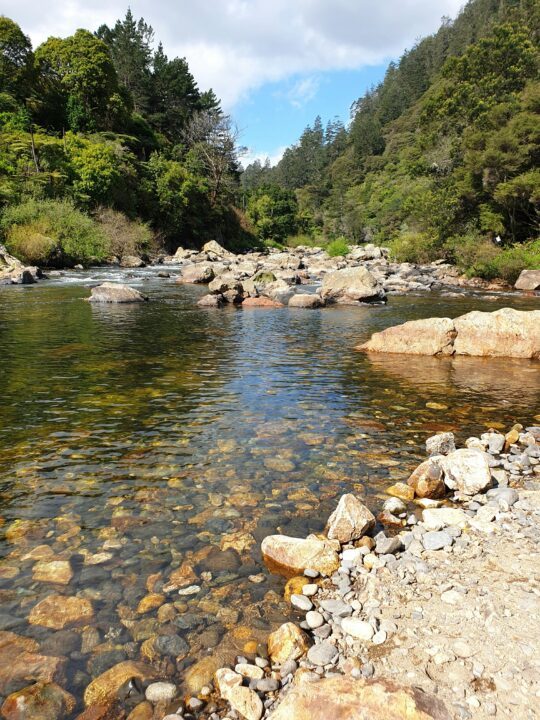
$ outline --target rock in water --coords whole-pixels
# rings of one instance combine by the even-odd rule
[[[328,520],[327,529],[328,538],[338,540],[343,544],[360,538],[375,526],[375,518],[368,508],[361,503],[353,494],[344,494],[340,499],[336,508]]]
[[[200,284],[208,283],[214,279],[214,271],[211,265],[200,263],[195,263],[193,264],[187,265],[183,268],[181,276],[177,279],[177,283]]]
[[[331,575],[339,566],[339,558],[337,553],[330,544],[318,538],[311,536],[305,539],[295,538],[282,535],[273,535],[265,538],[261,545],[263,559],[270,570],[286,576],[292,576],[302,574],[305,569],[315,570],[324,575]]]
[[[53,595],[49,595],[32,608],[28,620],[30,624],[37,625],[54,629],[59,630],[64,628],[87,624],[92,619],[94,614],[91,602],[85,598],[73,596]]]
[[[363,267],[354,267],[334,271],[324,276],[321,292],[322,299],[326,301],[347,304],[354,304],[362,302],[384,301],[386,297],[385,291],[373,274]]]
[[[128,303],[143,302],[149,299],[137,290],[127,285],[109,282],[105,282],[91,290],[91,295],[88,301],[92,303]]]
[[[488,488],[492,483],[488,454],[478,449],[459,449],[440,460],[444,471],[444,481],[447,487],[467,495],[474,495]]]
[[[118,691],[124,683],[134,678],[144,681],[155,678],[156,674],[152,667],[144,663],[127,660],[115,665],[94,679],[86,688],[84,694],[84,701],[86,706],[103,703],[108,704],[115,700]]]
[[[317,294],[299,293],[292,296],[289,301],[288,304],[289,307],[309,309],[313,309],[321,307],[323,304],[321,297]]]
[[[450,720],[450,716],[443,704],[438,698],[427,694],[415,687],[405,687],[390,680],[356,679],[346,675],[322,679],[317,682],[301,681],[295,684],[275,711],[269,715],[269,720],[359,720]]]
[[[454,343],[455,353],[461,355],[517,357],[535,359],[540,359],[540,310],[532,311],[520,311],[509,308],[504,308],[491,313],[475,311],[469,313],[458,318],[454,321],[457,332],[457,336]]]
[[[120,263],[120,266],[124,268],[137,268],[145,266],[145,262],[138,256],[131,255],[122,256]]]
[[[527,291],[534,291],[540,289],[540,270],[523,270],[514,285],[515,289]]]
[[[38,682],[8,696],[0,710],[2,717],[8,720],[59,720],[67,716],[74,710],[76,702],[73,696],[54,683],[46,683]]]
[[[421,320],[410,321],[400,325],[388,328],[378,333],[373,334],[369,341],[357,347],[357,349],[372,352],[381,352],[426,355],[449,355],[453,353],[453,340],[455,336],[454,322],[448,318],[430,318]]]

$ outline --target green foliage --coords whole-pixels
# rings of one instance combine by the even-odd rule
[[[522,269],[540,269],[540,240],[500,248],[478,235],[472,233],[465,236],[450,238],[446,244],[447,249],[459,267],[471,277],[475,276],[488,280],[496,278],[502,278],[513,285]]]
[[[344,256],[348,254],[350,249],[347,239],[343,237],[338,237],[329,243],[326,247],[326,251],[330,257],[335,257]]]
[[[392,239],[389,245],[392,259],[398,262],[423,263],[427,263],[442,257],[442,250],[438,246],[437,239],[426,232],[420,232],[404,231]]]
[[[122,213],[102,206],[94,214],[94,218],[106,239],[106,251],[108,256],[115,256],[120,258],[127,255],[145,255],[153,249],[154,236],[147,224],[132,220]]]
[[[58,266],[99,261],[107,255],[106,236],[93,220],[79,210],[68,200],[32,200],[7,208],[2,215],[0,226],[8,250],[27,263],[49,266]]]
[[[18,100],[23,100],[29,90],[33,74],[33,54],[30,40],[16,23],[4,16],[0,16],[0,88],[3,93],[8,93]]]
[[[292,192],[274,185],[264,187],[252,193],[247,204],[247,214],[253,225],[258,237],[266,243],[271,242],[281,244],[291,235],[295,233],[298,227],[297,218],[298,205]]]

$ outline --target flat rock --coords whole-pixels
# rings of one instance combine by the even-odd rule
[[[29,615],[28,622],[33,625],[38,625],[59,630],[64,628],[87,624],[93,618],[94,614],[92,603],[87,599],[74,596],[53,595],[49,595],[32,608]]]
[[[232,708],[247,720],[260,720],[264,711],[264,707],[262,702],[258,695],[252,690],[247,687],[236,685],[231,688],[227,698]]]
[[[5,720],[60,720],[68,715],[74,710],[76,703],[75,698],[55,683],[48,683],[38,682],[8,696],[2,705],[0,712]]]
[[[32,569],[32,576],[35,581],[42,582],[65,585],[69,584],[73,576],[73,571],[70,562],[66,560],[45,560],[35,563]]]
[[[368,720],[450,720],[450,716],[443,704],[438,698],[423,692],[418,688],[402,686],[390,680],[356,679],[346,675],[340,675],[315,682],[303,681],[295,684],[278,707],[269,716],[269,720]]]
[[[514,357],[521,358],[540,359],[540,310],[532,311],[520,311],[509,308],[503,308],[494,312],[487,312],[473,311],[454,320],[457,333],[454,345],[456,355]]]
[[[337,658],[339,652],[335,645],[328,641],[323,641],[311,647],[307,654],[308,661],[315,665],[323,667],[331,663]]]
[[[444,531],[428,531],[422,537],[422,542],[426,550],[431,551],[436,551],[452,545],[453,539],[449,533]]]
[[[259,296],[257,297],[249,297],[245,299],[242,303],[242,308],[255,307],[261,307],[276,308],[283,307],[283,303],[264,296]]]
[[[156,672],[151,666],[141,662],[127,660],[115,665],[94,679],[86,688],[84,694],[84,701],[86,706],[90,706],[96,704],[108,704],[115,700],[118,691],[124,683],[133,678],[145,681],[155,678]]]
[[[360,538],[375,527],[375,518],[368,508],[353,495],[351,493],[342,495],[335,510],[328,519],[327,528],[327,534],[330,539],[334,539],[344,544]]]
[[[320,296],[314,293],[310,294],[306,293],[298,293],[289,298],[288,306],[293,308],[314,309],[322,306],[323,302]]]
[[[453,340],[455,336],[454,322],[448,318],[430,318],[421,320],[411,321],[392,327],[372,335],[369,341],[357,347],[357,349],[370,352],[378,352],[423,355],[448,355],[453,353]]]
[[[123,284],[109,282],[105,282],[91,290],[91,295],[87,300],[92,303],[134,303],[147,301],[148,297],[144,295],[137,290],[127,285]]]
[[[540,270],[522,270],[514,286],[516,290],[533,291],[540,289]]]
[[[373,626],[369,623],[356,617],[347,617],[342,620],[341,629],[347,634],[355,638],[363,641],[367,641],[371,640],[375,633]]]
[[[270,570],[288,576],[300,575],[307,569],[313,569],[324,575],[331,575],[339,566],[339,556],[330,544],[320,539],[313,537],[303,539],[280,535],[273,535],[265,538],[261,545],[263,559]]]
[[[423,522],[427,530],[436,531],[448,526],[455,526],[461,529],[465,528],[469,523],[470,519],[462,509],[458,508],[443,507],[441,508],[430,508],[423,510],[422,515]]]

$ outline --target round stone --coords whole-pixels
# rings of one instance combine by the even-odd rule
[[[348,617],[343,618],[341,626],[343,631],[347,634],[357,639],[367,641],[372,639],[375,633],[375,632],[371,624],[356,617]]]
[[[302,590],[302,594],[305,596],[311,597],[315,595],[318,591],[318,586],[315,584],[307,584],[303,586]]]
[[[308,661],[315,665],[323,667],[332,663],[332,661],[338,656],[338,650],[330,641],[324,641],[311,647],[308,652],[307,657]]]
[[[315,629],[319,627],[324,624],[324,618],[322,614],[317,611],[313,610],[306,613],[306,620],[307,624],[310,629]]]
[[[293,594],[291,597],[291,604],[296,608],[302,611],[306,612],[311,610],[313,606],[311,601],[304,595]]]
[[[146,699],[153,704],[160,702],[170,702],[175,697],[177,690],[176,685],[166,682],[156,682],[149,685],[146,690]]]

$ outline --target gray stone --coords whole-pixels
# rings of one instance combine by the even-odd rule
[[[399,551],[402,547],[402,543],[400,537],[396,536],[390,538],[383,535],[384,536],[379,535],[376,544],[375,549],[375,553],[380,555],[393,554]]]
[[[439,550],[452,545],[453,539],[449,533],[445,531],[432,531],[424,534],[422,540],[425,549],[432,551]]]
[[[297,609],[305,612],[310,611],[313,607],[313,605],[309,598],[303,595],[293,594],[291,597],[291,604]]]
[[[353,610],[351,606],[342,601],[338,599],[332,599],[328,600],[324,600],[320,602],[320,607],[325,611],[336,617],[345,617],[351,615]]]
[[[338,656],[338,651],[335,645],[328,641],[324,641],[311,647],[307,654],[308,661],[315,665],[324,667],[325,666],[332,663]]]
[[[442,432],[431,437],[426,440],[426,450],[429,456],[438,455],[446,455],[452,452],[456,449],[455,442],[455,438],[453,432]]]

